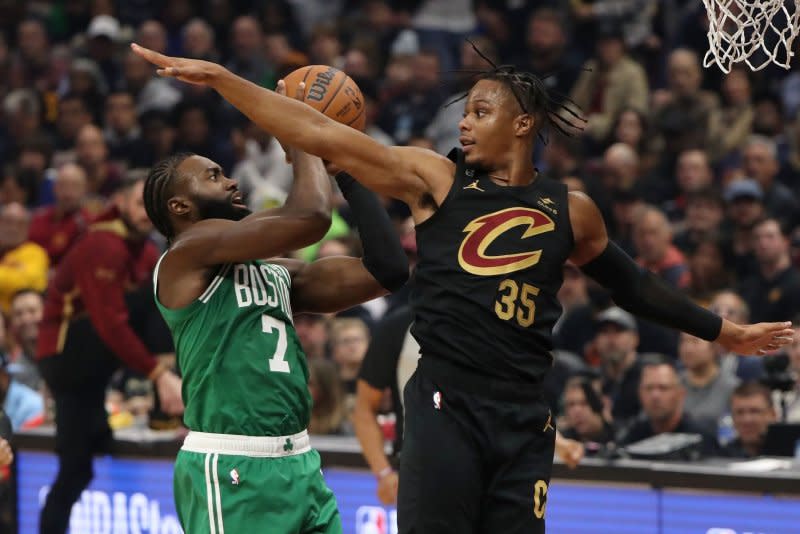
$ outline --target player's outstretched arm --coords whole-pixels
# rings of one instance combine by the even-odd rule
[[[587,274],[611,291],[613,298],[618,305],[636,315],[691,334],[702,339],[719,343],[728,350],[741,354],[765,354],[789,343],[793,335],[790,322],[762,323],[751,325],[737,325],[716,315],[692,302],[684,293],[670,286],[654,274],[640,267],[614,243],[609,241],[602,216],[593,201],[583,193],[571,192],[569,196],[570,219],[576,244],[570,259]]]
[[[371,190],[396,198],[414,206],[423,195],[430,194],[438,201],[444,199],[452,183],[454,163],[432,151],[411,147],[386,147],[360,132],[331,119],[307,105],[258,86],[232,73],[218,64],[199,60],[169,57],[134,44],[132,50],[159,67],[158,74],[190,83],[210,86],[255,123],[287,145],[291,145],[333,163],[349,172]]]
[[[341,172],[336,177],[337,183],[352,209],[362,243],[364,253],[362,258],[343,257],[331,257],[308,263],[292,260],[276,260],[288,268],[292,274],[292,306],[295,311],[325,313],[339,311],[383,295],[400,288],[407,281],[409,268],[407,257],[385,210],[375,195],[356,182],[347,173]]]

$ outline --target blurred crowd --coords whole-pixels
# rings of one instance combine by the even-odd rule
[[[331,65],[346,71],[361,87],[367,106],[367,134],[384,143],[427,147],[444,154],[457,145],[462,105],[456,101],[491,64],[511,64],[542,77],[553,96],[587,119],[586,127],[571,137],[546,132],[534,155],[537,167],[548,176],[589,194],[601,209],[612,237],[641,264],[732,322],[796,320],[800,314],[800,71],[769,68],[756,73],[739,66],[727,73],[702,67],[708,22],[700,0],[395,0],[125,0],[30,1],[0,5],[0,355],[0,395],[15,430],[52,421],[51,409],[34,361],[44,293],[67,250],[114,203],[119,183],[178,150],[210,156],[238,181],[253,211],[281,204],[293,178],[280,144],[207,89],[157,77],[153,68],[127,47],[132,40],[162,53],[217,61],[240,76],[268,88],[294,69],[309,64]],[[726,353],[719,346],[638,320],[619,308],[574,265],[566,265],[560,299],[565,312],[555,328],[555,365],[547,385],[549,397],[566,435],[595,446],[630,442],[665,431],[692,430],[708,437],[709,448],[737,455],[757,455],[767,424],[777,420],[800,421],[800,329],[786,356],[765,360]],[[408,376],[408,329],[406,290],[333,316],[298,315],[295,325],[309,360],[311,392],[315,402],[310,431],[327,434],[352,434],[357,384],[365,355],[397,364],[385,380],[364,379],[383,394],[376,408],[387,440],[397,436],[400,410],[396,376]],[[152,383],[133,372],[122,369],[110,386],[107,405],[114,426],[146,425],[154,404]],[[329,234],[321,243],[295,254],[307,260],[333,255],[360,255],[347,204],[340,198]],[[384,199],[412,263],[416,254],[413,226],[406,206]],[[791,377],[778,385],[775,374]]]

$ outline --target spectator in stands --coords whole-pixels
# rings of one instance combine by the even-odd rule
[[[677,191],[673,190],[669,191],[674,197],[664,203],[664,208],[670,220],[677,222],[684,218],[689,195],[696,192],[707,190],[713,187],[714,174],[705,151],[700,149],[688,149],[679,153],[677,157],[677,164],[675,172],[675,182],[677,186]]]
[[[205,60],[215,62],[219,62],[219,55],[215,48],[215,36],[213,28],[202,18],[197,17],[190,20],[184,27],[182,33],[182,41],[183,53],[186,57]]]
[[[233,22],[231,35],[232,49],[232,56],[225,67],[236,74],[252,82],[265,87],[274,87],[276,81],[266,61],[264,51],[263,33],[260,22],[252,15],[244,15],[239,17]]]
[[[590,381],[584,377],[573,377],[568,380],[564,389],[564,407],[565,421],[569,428],[562,433],[564,437],[582,442],[586,450],[587,455],[598,452],[602,447],[614,441],[614,429],[604,414],[605,410],[601,396]]]
[[[87,209],[83,205],[88,193],[88,181],[85,172],[81,166],[73,163],[67,163],[58,169],[53,187],[55,200],[54,204],[41,208],[34,213],[30,226],[29,239],[41,246],[46,250],[49,257],[51,269],[55,269],[65,254],[87,227],[91,217]]]
[[[46,251],[42,247],[28,239],[28,233],[30,221],[30,214],[23,206],[17,203],[12,203],[0,207],[0,311],[8,314],[13,296],[21,289],[30,288],[43,292],[47,283],[47,274],[49,262]]]
[[[703,450],[708,453],[713,452],[716,447],[716,437],[694,421],[684,410],[686,391],[682,384],[677,370],[671,360],[659,355],[653,355],[643,360],[641,371],[641,378],[638,388],[643,414],[627,430],[623,431],[618,442],[624,446],[664,433],[682,433],[699,434],[703,439]]]
[[[638,254],[636,260],[640,265],[661,277],[664,281],[673,286],[682,289],[688,288],[691,281],[690,271],[685,257],[672,242],[672,232],[668,220],[661,210],[653,206],[644,206],[635,216],[633,223],[633,237],[636,250]]]
[[[571,138],[561,135],[554,135],[550,139],[542,154],[543,164],[548,176],[554,179],[561,179],[567,176],[580,176],[583,174],[582,169],[582,162],[583,144],[581,140],[577,138]],[[607,195],[607,191],[602,191],[602,194]]]
[[[56,149],[61,152],[60,160],[55,160],[53,163],[56,167],[65,162],[75,145],[78,134],[84,126],[91,124],[92,118],[89,105],[84,98],[76,94],[69,93],[61,97],[58,106],[58,116],[56,124],[58,134],[55,145]]]
[[[719,357],[721,371],[737,376],[742,381],[750,381],[760,378],[763,373],[763,361],[761,357],[755,356],[744,356],[727,352],[721,345],[715,344],[715,350]],[[749,320],[749,311],[745,302],[734,290],[723,290],[713,295],[708,308],[716,314],[737,324],[747,324]]]
[[[0,177],[0,204],[18,203],[28,208],[36,205],[37,201],[39,184],[38,183],[38,178],[31,170],[18,168],[12,165],[7,165]]]
[[[313,405],[308,430],[312,434],[339,434],[347,431],[346,411],[343,387],[338,377],[335,363],[322,358],[308,360],[309,375],[308,386]]]
[[[708,148],[717,134],[712,128],[719,105],[718,96],[702,90],[703,74],[698,56],[693,51],[686,49],[677,49],[669,54],[668,65],[668,90],[654,93],[655,128],[662,134],[665,150],[662,160],[661,171],[665,176],[671,174],[673,158],[681,151],[692,148]]]
[[[105,123],[104,136],[108,146],[110,159],[122,163],[128,168],[149,167],[153,160],[152,156],[142,138],[142,134],[137,119],[134,95],[124,90],[118,90],[110,93],[105,101]]]
[[[635,150],[640,159],[640,171],[642,175],[648,174],[656,163],[657,150],[655,145],[648,118],[643,110],[626,107],[619,112],[612,125],[607,142],[609,146],[615,143],[624,143]]]
[[[571,98],[581,109],[588,119],[586,132],[595,142],[602,142],[608,136],[616,116],[626,107],[644,111],[648,109],[648,82],[644,69],[627,55],[621,28],[614,23],[598,27],[596,57],[585,64],[571,92]]]
[[[119,76],[119,66],[115,57],[115,43],[119,40],[121,29],[119,21],[114,17],[108,14],[97,14],[92,19],[86,29],[86,48],[85,55],[90,59],[96,62],[103,74],[107,87],[113,86]]]
[[[684,367],[680,374],[686,393],[684,408],[686,413],[710,433],[716,434],[719,419],[728,411],[732,391],[738,386],[739,380],[731,373],[722,371],[713,343],[682,332],[679,343],[679,354],[680,360]]]
[[[378,325],[363,361],[359,373],[355,406],[353,413],[353,425],[365,458],[371,470],[378,480],[376,493],[383,504],[394,504],[397,498],[398,477],[395,468],[402,445],[403,419],[403,389],[416,368],[419,357],[419,345],[410,333],[410,329],[413,317],[408,306],[402,306],[386,315]],[[392,408],[395,424],[394,431],[393,454],[391,460],[385,453],[384,436],[376,418],[381,411],[386,389],[391,391]]]
[[[757,222],[753,227],[754,251],[758,266],[758,272],[741,283],[739,292],[747,303],[752,321],[782,321],[794,317],[800,310],[800,273],[791,263],[789,252],[789,235],[781,221],[771,216]]]
[[[318,314],[299,314],[294,317],[295,328],[303,350],[308,360],[319,359],[325,359],[328,351],[328,329],[325,316]]]
[[[701,242],[705,242],[711,239],[716,239],[720,236],[721,228],[724,217],[724,201],[719,191],[712,188],[707,188],[693,191],[687,194],[685,200],[685,220],[681,230],[676,234],[673,243],[684,253],[691,254]]]
[[[726,262],[736,277],[740,281],[756,273],[758,268],[753,251],[753,227],[765,214],[762,189],[754,179],[735,180],[726,187],[724,194],[724,199],[727,205],[727,211],[728,223],[724,239]]]
[[[639,157],[634,148],[627,144],[623,143],[615,143],[606,150],[603,157],[602,170],[602,176],[603,186],[608,190],[630,190],[636,186],[640,176]]]
[[[724,252],[721,242],[713,237],[705,237],[694,245],[694,249],[688,259],[691,275],[691,281],[687,293],[697,301],[704,304],[709,302],[715,293],[731,286],[733,282],[733,278],[727,270],[724,261]]]
[[[123,75],[122,88],[135,96],[137,113],[141,115],[147,111],[152,110],[169,111],[181,100],[181,92],[171,85],[167,79],[155,77],[153,70],[149,64],[139,56],[130,50],[123,56]]]
[[[210,99],[198,98],[185,99],[177,105],[174,111],[177,129],[176,150],[202,154],[216,162],[224,169],[231,169],[233,165],[233,154],[230,146],[225,139],[217,134],[217,128],[213,127],[215,120],[213,112],[214,107]]]
[[[21,21],[17,27],[17,51],[12,54],[9,84],[14,89],[23,87],[36,88],[43,88],[46,84],[46,75],[48,70],[50,50],[50,45],[45,25],[43,21],[37,18],[32,17]]]
[[[528,18],[527,31],[525,35],[525,54],[517,57],[513,62],[518,68],[532,73],[542,78],[549,91],[554,91],[555,96],[568,95],[573,87],[580,71],[580,64],[579,57],[569,45],[569,41],[567,33],[567,24],[561,12],[548,7],[542,7],[533,11]],[[479,46],[482,51],[486,50]]]
[[[593,323],[593,310],[588,291],[588,280],[578,267],[568,261],[563,267],[563,282],[558,292],[557,297],[562,307],[562,315],[553,327],[554,347],[561,350],[566,350],[582,356],[593,337],[593,333],[587,325]]]
[[[753,106],[751,84],[747,67],[743,65],[735,65],[723,80],[722,88],[723,104],[715,119],[719,122],[715,125],[715,130],[719,132],[719,136],[714,140],[713,148],[714,160],[718,161],[735,152],[752,133],[755,111]]]
[[[596,319],[597,329],[594,344],[600,360],[603,393],[609,401],[615,425],[622,425],[640,413],[640,404],[638,391],[641,368],[637,351],[639,340],[637,323],[633,316],[621,308],[611,307],[599,314]]]
[[[14,431],[40,424],[44,414],[44,404],[42,396],[39,392],[17,381],[11,372],[8,355],[0,353],[0,400],[3,410],[10,420]]]
[[[30,89],[22,88],[9,92],[3,99],[3,107],[4,121],[0,124],[4,127],[0,131],[4,134],[0,140],[0,154],[7,162],[15,155],[24,141],[33,137],[42,128],[42,106],[36,92]]]
[[[752,458],[760,455],[768,427],[772,423],[777,419],[772,403],[770,390],[757,382],[745,382],[733,390],[730,402],[730,411],[737,438],[722,446],[720,450],[720,456],[739,458]]]
[[[102,107],[109,88],[107,83],[99,67],[94,61],[84,58],[75,58],[71,63],[68,76],[68,86],[70,92],[81,97],[89,106],[93,121],[94,123],[102,119]]]
[[[113,373],[122,361],[154,382],[164,412],[175,414],[182,412],[180,379],[159,363],[132,326],[140,318],[129,313],[125,294],[149,283],[157,258],[157,249],[146,240],[153,227],[144,208],[143,194],[144,176],[139,173],[128,178],[114,197],[113,205],[93,223],[86,234],[64,257],[48,288],[43,321],[40,326],[37,356],[40,371],[55,401],[57,451],[59,455],[59,472],[50,490],[40,518],[42,532],[66,532],[72,506],[92,479],[92,454],[108,451],[111,436],[104,405],[106,388]]]
[[[345,394],[354,396],[356,388],[356,381],[360,367],[369,346],[370,336],[367,326],[362,320],[355,318],[338,318],[333,320],[330,326],[330,343],[332,360],[337,364],[339,377],[344,387]]]
[[[439,58],[437,53],[430,51],[422,51],[411,58],[412,77],[410,86],[407,91],[390,98],[384,105],[377,123],[384,131],[394,138],[397,143],[405,144],[418,132],[424,131],[445,99],[441,84]]]
[[[138,29],[136,37],[136,42],[141,44],[146,47],[161,53],[167,53],[168,43],[168,38],[166,29],[162,23],[156,20],[149,19],[142,22]]]
[[[42,380],[35,362],[36,346],[38,338],[39,326],[43,316],[43,297],[40,292],[30,289],[24,289],[17,292],[13,298],[10,313],[10,330],[19,347],[18,351],[9,354],[9,358],[15,379],[20,383],[25,385],[36,391],[41,391],[42,385]]]
[[[768,213],[789,224],[793,224],[798,221],[798,214],[800,206],[793,192],[784,184],[776,180],[780,167],[776,145],[774,141],[764,136],[754,135],[748,138],[742,150],[742,163],[744,172],[746,176],[758,182],[763,192],[763,203]]]
[[[76,163],[82,167],[86,173],[89,194],[106,199],[116,191],[122,178],[122,172],[119,166],[110,161],[108,149],[102,130],[92,123],[81,128],[76,140]]]

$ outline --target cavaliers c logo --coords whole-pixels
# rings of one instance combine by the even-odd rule
[[[525,239],[543,233],[553,231],[555,227],[554,221],[540,210],[518,207],[501,210],[475,219],[466,225],[463,231],[467,233],[459,249],[458,259],[461,267],[469,273],[481,276],[501,275],[521,270],[533,266],[539,262],[542,250],[538,250],[493,256],[486,254],[486,250],[500,235],[517,226],[528,226],[521,237]],[[525,248],[523,243],[520,248]]]

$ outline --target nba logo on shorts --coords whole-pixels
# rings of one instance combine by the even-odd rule
[[[441,410],[441,406],[442,396],[440,391],[436,391],[433,395],[433,401],[435,409],[440,410]]]
[[[385,508],[374,506],[360,506],[356,512],[356,534],[389,534],[387,515]]]

